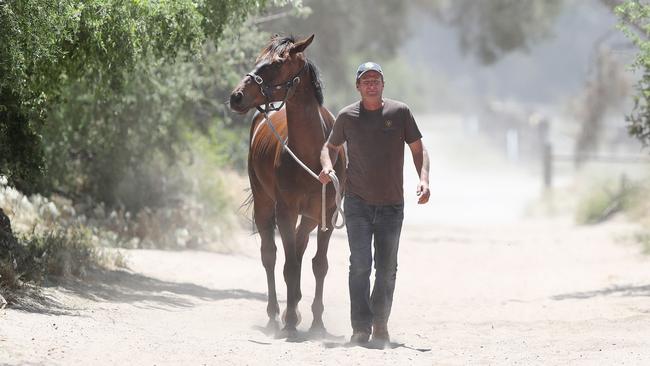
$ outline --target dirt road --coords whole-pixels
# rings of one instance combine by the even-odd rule
[[[265,334],[265,281],[254,238],[242,237],[245,246],[241,254],[229,255],[199,252],[130,251],[131,272],[111,272],[86,281],[48,289],[49,305],[29,311],[7,310],[0,311],[0,363],[13,365],[30,364],[203,364],[222,365],[269,364],[545,364],[647,364],[650,360],[650,260],[639,253],[639,247],[619,241],[633,229],[621,223],[579,229],[561,222],[544,221],[478,228],[444,226],[406,227],[401,249],[397,288],[391,325],[394,349],[378,350],[344,346],[349,335],[346,278],[347,257],[345,236],[339,231],[333,240],[325,294],[325,321],[331,338],[292,343]],[[309,309],[313,292],[313,278],[306,269],[303,284],[305,296],[300,306],[305,319],[299,328],[306,331],[311,320]]]

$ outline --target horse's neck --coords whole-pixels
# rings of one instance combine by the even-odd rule
[[[288,138],[288,145],[297,155],[308,159],[318,158],[325,139],[319,105],[314,95],[313,90],[306,88],[302,90],[296,90],[296,94],[288,101],[286,106]]]

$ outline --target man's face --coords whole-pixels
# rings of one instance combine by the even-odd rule
[[[368,71],[362,75],[357,82],[357,89],[361,95],[362,99],[381,99],[383,94],[384,82],[382,76],[379,72],[375,71]]]

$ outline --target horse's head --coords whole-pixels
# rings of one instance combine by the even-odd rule
[[[245,75],[230,95],[230,107],[234,112],[243,113],[254,107],[267,106],[272,102],[286,101],[302,78],[305,77],[308,64],[303,52],[312,42],[314,35],[296,42],[293,37],[282,37],[275,35],[256,60],[256,64],[252,71]]]

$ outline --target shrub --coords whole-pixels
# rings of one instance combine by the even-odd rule
[[[579,200],[576,213],[576,221],[580,224],[595,224],[606,220],[618,212],[632,213],[638,205],[644,189],[642,183],[635,182],[631,182],[623,175],[618,183],[612,180],[601,180],[594,183]]]
[[[90,268],[101,266],[99,251],[91,243],[88,233],[80,229],[62,229],[43,234],[36,234],[17,238],[12,246],[4,248],[0,261],[0,286],[8,288],[16,288],[27,282],[41,283],[49,278],[74,276],[83,277]]]

